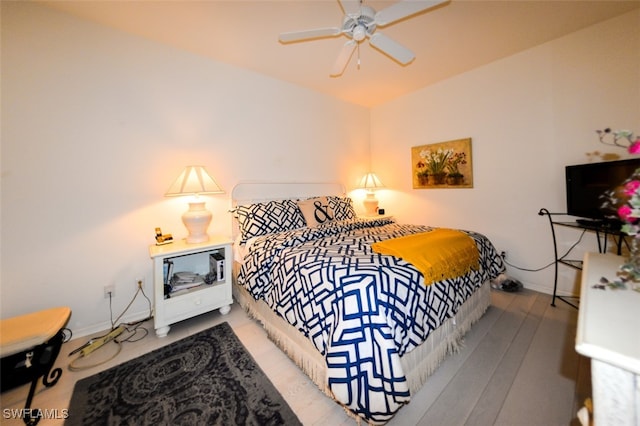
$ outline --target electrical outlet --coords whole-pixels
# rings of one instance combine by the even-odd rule
[[[144,290],[145,283],[144,278],[140,277],[135,279],[135,290],[141,289]]]
[[[106,285],[108,286],[104,286],[104,297],[107,299],[115,297],[115,286],[113,285]]]

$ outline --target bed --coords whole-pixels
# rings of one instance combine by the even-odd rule
[[[458,348],[463,336],[490,306],[490,280],[504,271],[504,262],[485,235],[465,230],[449,230],[457,237],[471,241],[475,258],[469,265],[462,261],[463,256],[450,256],[455,265],[464,266],[455,273],[445,272],[436,281],[419,265],[379,251],[379,245],[408,238],[432,237],[442,230],[427,226],[400,224],[390,217],[358,218],[341,184],[327,183],[305,184],[238,184],[233,191],[233,213],[236,232],[234,247],[234,297],[252,316],[262,323],[272,340],[329,396],[341,404],[352,414],[372,424],[385,424],[426,381],[444,358]]]

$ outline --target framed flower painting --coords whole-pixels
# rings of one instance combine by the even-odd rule
[[[414,189],[447,188],[473,188],[473,174],[471,152],[471,138],[461,139],[425,145],[411,147],[412,179]]]

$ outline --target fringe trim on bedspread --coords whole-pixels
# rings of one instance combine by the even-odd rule
[[[234,286],[234,293],[236,293],[236,299],[245,310],[251,318],[259,321],[267,333],[268,337],[309,377],[324,393],[333,398],[332,394],[326,383],[325,365],[323,356],[318,352],[316,359],[311,359],[310,354],[302,349],[293,337],[268,322],[260,308],[268,309],[267,305],[258,305],[257,302],[251,303],[246,302],[253,299],[244,288],[238,286]],[[292,327],[286,324],[294,333],[300,333]],[[306,339],[301,333],[301,338]],[[278,320],[282,320],[278,316]]]
[[[491,296],[489,283],[484,283],[470,298],[467,302],[461,306],[455,317],[447,320],[437,329],[432,332],[426,342],[403,356],[401,362],[407,378],[410,391],[413,396],[427,381],[429,376],[432,375],[446,357],[459,351],[464,345],[464,336],[479,319],[484,315],[491,303]]]
[[[312,345],[312,343],[307,341],[305,337],[270,310],[267,315],[272,315],[278,317],[275,319],[281,321],[285,327],[290,327],[292,331],[306,341],[303,347],[296,342],[297,337],[293,337],[276,326],[272,326],[265,318],[264,312],[261,312],[263,308],[268,310],[267,305],[258,303],[245,289],[234,282],[233,290],[234,294],[234,298],[243,308],[251,318],[256,320],[261,323],[266,332],[268,337],[303,371],[322,392],[342,407],[347,415],[355,420],[357,426],[363,423],[370,424],[361,417],[337,402],[327,383],[326,376],[326,365],[323,357],[314,347],[307,350],[303,349],[307,345]],[[313,354],[309,352],[313,349]]]
[[[411,394],[414,395],[425,383],[447,356],[460,350],[463,346],[463,337],[470,330],[471,326],[481,318],[491,304],[490,287],[486,282],[460,308],[455,317],[447,320],[437,329],[432,332],[426,342],[403,356],[401,361]],[[236,284],[234,279],[233,291],[235,298],[247,313],[251,317],[262,324],[268,336],[318,387],[326,395],[335,400],[333,395],[327,385],[326,374],[326,365],[322,356],[305,337],[270,310],[266,304],[257,302],[244,288]],[[274,316],[289,332],[283,331],[279,326],[275,326],[269,323],[266,316]],[[359,425],[364,420],[343,406],[348,415],[356,420]]]

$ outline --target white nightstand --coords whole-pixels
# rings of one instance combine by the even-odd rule
[[[168,334],[171,324],[217,309],[224,315],[230,311],[230,306],[233,302],[232,297],[231,278],[232,256],[232,239],[220,236],[210,236],[210,240],[204,243],[188,244],[183,240],[179,240],[167,245],[158,246],[154,245],[149,248],[150,255],[153,260],[154,312],[154,327],[158,337],[164,337]],[[166,299],[164,287],[167,273],[168,262],[173,262],[172,273],[187,271],[205,275],[210,271],[210,262],[211,254],[218,258],[222,258],[222,272],[212,284],[204,284],[193,288],[172,293]]]
[[[371,220],[388,219],[392,219],[395,217],[394,216],[390,214],[386,214],[382,215],[377,214],[375,215],[358,215],[359,220],[360,219]]]

